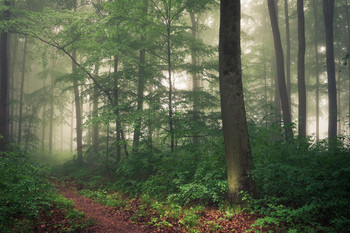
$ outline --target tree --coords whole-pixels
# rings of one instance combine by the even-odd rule
[[[0,72],[0,92],[1,90],[0,99],[0,151],[5,151],[9,140],[9,132],[8,105],[9,107],[8,100],[8,91],[9,73],[9,69],[8,65],[9,61],[8,48],[8,36],[9,38],[8,32],[3,31],[1,34],[0,57],[1,61]],[[4,15],[3,18],[8,21],[11,15],[8,9],[4,11]],[[11,2],[4,0],[4,6],[9,7]]]
[[[286,50],[287,48],[286,73],[287,87],[289,100],[291,104],[291,76],[291,47],[290,30],[289,15],[288,0],[285,0],[285,7],[284,5],[285,11],[285,15],[286,33],[286,41],[287,45]]]
[[[315,65],[316,85],[316,132],[316,139],[318,142],[319,138],[319,119],[320,111],[319,90],[320,86],[319,63],[319,57],[318,46],[319,42],[318,35],[319,26],[318,17],[318,0],[314,0],[313,3],[313,8],[315,20],[314,37],[315,60],[316,64]]]
[[[298,114],[299,115],[298,120],[298,130],[299,136],[305,138],[306,136],[306,119],[307,121],[306,114],[306,98],[305,75],[305,29],[304,6],[304,0],[297,0],[298,23],[298,94],[299,98],[298,99],[299,103],[298,108],[299,109]]]
[[[278,84],[281,101],[285,134],[287,141],[291,141],[293,138],[293,134],[291,126],[291,115],[290,104],[288,98],[286,86],[285,82],[284,61],[283,51],[278,23],[276,7],[274,0],[268,0],[268,5],[270,17],[271,24],[274,40],[275,51],[276,57],[276,61],[278,80]]]
[[[221,108],[225,148],[227,172],[229,192],[229,197],[234,203],[241,204],[240,191],[244,190],[248,191],[252,191],[252,181],[250,175],[250,171],[252,168],[252,162],[244,103],[242,77],[241,64],[240,29],[240,17],[241,13],[240,6],[240,0],[221,0],[221,10],[219,49],[219,63]]]
[[[323,0],[323,8],[324,18],[326,37],[326,56],[327,66],[328,86],[329,114],[328,136],[329,140],[336,140],[337,134],[337,97],[335,73],[334,50],[333,28],[334,14],[334,0]],[[331,146],[334,143],[330,143]]]

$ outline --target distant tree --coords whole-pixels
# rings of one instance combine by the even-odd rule
[[[320,136],[319,130],[320,122],[319,124],[320,114],[320,97],[319,99],[320,93],[320,84],[319,65],[319,55],[318,46],[319,42],[318,35],[319,28],[318,15],[318,0],[314,0],[313,2],[314,22],[315,20],[314,37],[315,61],[316,62],[315,66],[316,86],[316,134],[316,139],[318,142],[319,138],[319,134]]]
[[[276,59],[279,91],[280,93],[283,116],[283,120],[285,129],[285,135],[287,140],[290,141],[293,139],[293,134],[291,126],[291,115],[290,104],[288,98],[286,86],[285,82],[284,61],[283,51],[278,23],[276,7],[275,0],[268,0],[268,5],[272,29],[274,40]]]
[[[334,0],[323,0],[323,7],[324,19],[326,35],[326,57],[327,65],[328,87],[329,111],[329,117],[328,136],[329,140],[335,140],[337,136],[337,95],[335,73],[334,48],[333,21],[334,23]]]
[[[244,103],[241,64],[240,29],[240,0],[221,0],[221,8],[220,37],[219,42],[220,86],[221,108],[226,159],[227,173],[229,192],[229,197],[233,202],[238,204],[242,201],[240,195],[241,190],[252,191],[252,181],[249,173],[252,168],[252,162]]]
[[[286,48],[287,52],[286,61],[286,77],[287,85],[288,97],[291,105],[291,45],[290,32],[289,13],[289,7],[288,0],[285,0],[285,7],[284,5],[285,11],[285,15],[286,33]]]

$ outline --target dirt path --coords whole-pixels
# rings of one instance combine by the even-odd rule
[[[93,233],[137,233],[146,232],[140,226],[131,224],[124,219],[123,219],[121,215],[117,213],[115,209],[111,207],[106,207],[96,203],[92,200],[84,197],[80,195],[74,190],[68,187],[60,187],[60,192],[64,197],[73,201],[75,205],[76,209],[82,212],[87,216],[95,220],[96,224],[90,228],[88,232]]]

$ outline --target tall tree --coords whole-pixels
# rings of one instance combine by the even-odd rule
[[[345,10],[346,13],[344,14],[346,15],[347,29],[348,34],[347,37],[347,52],[349,57],[350,55],[350,23],[349,8],[348,1],[346,0],[344,2],[346,7]],[[349,121],[350,123],[350,66],[349,61],[347,65],[348,67],[348,86],[349,84],[348,89],[348,107]],[[349,135],[350,133],[350,126],[349,128]]]
[[[24,88],[25,79],[26,67],[26,62],[27,50],[27,46],[28,40],[26,36],[24,39],[24,44],[22,62],[22,71],[20,87],[20,91],[19,108],[19,113],[18,130],[18,134],[17,143],[20,144],[21,144],[22,140],[22,132],[23,114],[23,106]]]
[[[329,140],[335,140],[337,136],[337,97],[335,73],[334,49],[333,20],[334,22],[334,0],[323,0],[323,7],[324,19],[326,35],[326,57],[327,65],[328,87],[329,111],[329,115],[328,136]],[[330,145],[334,145],[331,142]]]
[[[288,98],[286,86],[285,81],[284,62],[284,58],[281,40],[279,28],[278,23],[276,7],[274,0],[268,0],[268,5],[270,17],[271,24],[274,40],[274,44],[275,48],[277,71],[278,79],[278,83],[282,106],[283,118],[285,132],[286,140],[290,141],[293,140],[293,134],[291,126],[290,128],[291,122],[291,117],[290,104]]]
[[[146,50],[147,49],[143,48],[139,51],[139,68],[138,81],[137,102],[137,112],[140,113],[143,111],[144,96],[145,80],[146,55]],[[133,152],[137,151],[138,149],[139,142],[141,133],[141,128],[142,118],[140,117],[139,116],[135,123],[134,135],[133,140]],[[146,22],[148,11],[148,0],[143,0],[142,13],[143,13],[144,21]],[[141,41],[141,42],[145,41],[145,37],[142,32],[140,37]],[[144,22],[143,27],[145,27],[146,23],[145,24]]]
[[[291,45],[290,32],[289,13],[289,7],[288,0],[285,0],[284,4],[285,14],[286,33],[286,43],[287,47],[286,48],[287,52],[286,61],[286,77],[287,85],[288,97],[291,104]]]
[[[241,13],[240,6],[240,0],[221,0],[221,10],[219,49],[219,58],[221,110],[222,115],[223,129],[225,148],[227,173],[229,192],[229,197],[233,202],[238,204],[242,201],[240,195],[241,190],[252,191],[252,181],[250,175],[250,171],[252,167],[252,161],[249,140],[244,102],[241,63],[240,30],[240,17]]]
[[[74,75],[73,80],[74,97],[76,114],[76,127],[77,155],[77,163],[81,165],[83,162],[83,155],[82,146],[83,148],[82,139],[83,141],[82,134],[83,136],[82,127],[82,106],[80,102],[80,96],[78,82],[76,75],[77,75],[76,71],[77,67],[76,63],[73,61],[77,61],[77,57],[76,50],[73,50],[72,57],[72,74]],[[77,10],[77,0],[73,0],[73,9],[75,13]]]
[[[304,0],[298,0],[297,3],[298,25],[298,98],[299,103],[298,108],[299,109],[298,114],[299,115],[298,120],[298,132],[300,137],[306,137],[306,121],[307,123],[306,114],[306,95],[305,72],[305,46],[306,48],[305,41],[305,28],[304,5]]]
[[[316,64],[315,65],[316,85],[316,133],[316,138],[317,142],[319,140],[320,130],[320,116],[319,118],[320,112],[320,101],[319,94],[320,87],[319,62],[319,56],[318,45],[319,41],[318,36],[319,25],[318,18],[318,0],[314,0],[313,3],[313,7],[315,24],[314,33],[315,59]]]
[[[0,72],[0,89],[1,92],[0,97],[0,151],[5,151],[9,140],[9,133],[8,104],[8,91],[9,73],[8,66],[9,62],[8,47],[8,38],[9,36],[7,32],[1,32],[0,56],[1,61]],[[3,16],[5,20],[9,20],[10,16],[9,10],[5,10]],[[9,7],[11,2],[4,0],[4,6]]]

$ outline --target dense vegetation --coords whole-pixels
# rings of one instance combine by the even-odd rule
[[[228,232],[232,231],[281,232],[347,232],[350,227],[350,141],[349,132],[350,90],[350,66],[348,61],[350,52],[350,6],[347,1],[317,0],[280,1],[274,0],[240,1],[232,0],[0,0],[0,7],[0,91],[0,232],[85,232],[94,222],[75,209],[73,203],[60,195],[56,188],[67,187],[103,205],[115,208],[129,221],[146,227],[148,231],[179,232]]]

